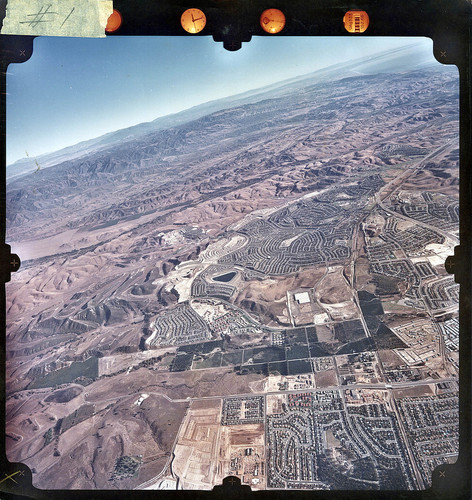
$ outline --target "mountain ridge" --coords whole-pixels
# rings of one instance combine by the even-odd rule
[[[407,70],[423,68],[429,66],[433,67],[437,64],[432,61],[432,55],[422,47],[410,44],[368,57],[361,57],[347,64],[339,63],[304,74],[240,93],[214,100],[205,102],[179,112],[159,117],[151,121],[141,123],[106,133],[97,137],[79,142],[56,151],[35,156],[20,159],[7,166],[6,175],[8,182],[33,172],[39,167],[43,169],[77,158],[101,151],[115,144],[123,141],[128,142],[150,133],[174,127],[194,120],[221,110],[239,106],[245,104],[258,102],[266,94],[271,93],[273,98],[277,96],[276,88],[281,95],[288,91],[293,91],[293,87],[302,86],[306,80],[311,80],[315,78],[320,82],[328,80],[337,80],[359,74],[374,74],[379,67],[384,70],[379,72],[395,72],[403,66]]]

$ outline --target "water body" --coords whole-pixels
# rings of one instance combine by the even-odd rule
[[[236,274],[236,272],[230,272],[223,275],[217,276],[213,278],[213,281],[224,282],[226,283],[231,281],[234,277]]]

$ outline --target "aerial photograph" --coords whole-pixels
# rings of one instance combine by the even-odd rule
[[[23,262],[6,287],[6,451],[8,460],[30,467],[35,488],[47,490],[210,490],[232,475],[253,490],[424,490],[431,486],[434,469],[457,461],[459,449],[459,286],[443,265],[459,241],[459,72],[455,66],[440,64],[433,56],[433,42],[427,38],[255,37],[236,52],[228,51],[208,37],[116,37],[84,39],[38,37],[30,61],[7,66],[7,242]]]

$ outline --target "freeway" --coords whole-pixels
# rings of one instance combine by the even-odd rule
[[[455,244],[459,244],[459,238],[451,233],[448,232],[441,229],[436,226],[431,225],[416,219],[413,219],[390,209],[391,208],[386,207],[382,200],[377,201],[378,206],[382,208],[386,213],[395,217],[409,222],[413,222],[417,225],[422,227],[433,231],[448,239],[452,240]]]
[[[406,431],[400,417],[393,394],[393,390],[405,389],[424,386],[433,383],[458,381],[453,377],[446,377],[442,379],[385,383],[371,383],[336,385],[321,388],[298,390],[255,392],[233,395],[241,398],[253,396],[261,396],[335,390],[340,391],[344,400],[344,390],[357,389],[383,390],[388,391],[390,404],[396,415],[401,435],[406,447],[411,464],[419,487],[423,488],[424,484],[411,450],[408,445]],[[416,225],[436,232],[456,243],[459,241],[457,237],[432,225],[412,219],[391,210],[385,203],[395,192],[399,190],[405,180],[421,171],[430,160],[442,154],[453,147],[449,142],[433,151],[419,161],[412,167],[386,184],[375,196],[372,211],[378,206],[387,212],[403,220],[413,221]],[[358,295],[355,286],[355,264],[358,253],[358,236],[360,225],[365,218],[366,213],[363,218],[355,223],[355,227],[352,239],[352,248],[351,271],[349,278],[343,276],[352,292],[352,296],[360,312],[360,317],[366,336],[370,338],[370,333],[359,305]],[[212,395],[195,398],[173,399],[166,394],[150,392],[150,394],[159,395],[174,403],[189,403],[189,399],[193,401],[201,401],[222,398],[229,395]],[[258,322],[245,311],[223,300],[222,302],[229,307],[237,310],[247,318],[252,323],[258,325]],[[159,475],[140,485],[135,489],[141,489],[159,480],[165,469]],[[289,302],[287,296],[287,302],[293,326],[294,324]],[[379,359],[380,372],[384,377],[384,369]],[[270,328],[271,331],[280,331],[280,328]],[[441,343],[441,352],[444,357],[444,347]],[[298,201],[292,199],[287,206]],[[264,405],[264,413],[266,413],[266,405]],[[335,365],[336,371],[339,379],[339,374]]]
[[[452,234],[437,227],[415,219],[413,219],[388,208],[384,203],[393,194],[401,188],[405,180],[421,171],[426,165],[428,161],[457,146],[450,141],[436,149],[417,162],[416,166],[414,166],[406,170],[401,174],[390,181],[375,194],[375,200],[376,204],[388,213],[405,221],[413,222],[419,226],[436,232],[458,244],[459,242],[459,238]]]

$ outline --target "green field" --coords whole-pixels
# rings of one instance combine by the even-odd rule
[[[195,362],[194,367],[195,369],[219,367],[221,364],[222,354],[221,352],[217,352],[204,359],[205,360]]]
[[[228,365],[234,365],[239,364],[242,362],[242,358],[243,350],[238,351],[223,353],[222,366]]]
[[[79,377],[83,377],[94,380],[98,377],[98,358],[92,357],[83,362],[73,362],[69,367],[51,372],[44,376],[33,381],[28,385],[28,389],[34,389],[50,387],[73,382]],[[77,383],[81,383],[81,381],[77,381]]]

